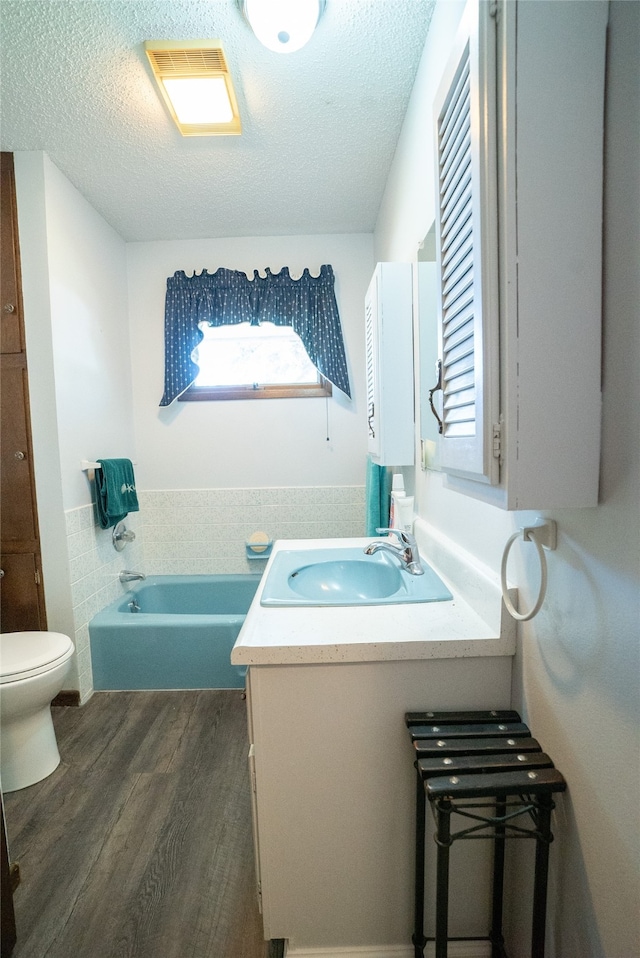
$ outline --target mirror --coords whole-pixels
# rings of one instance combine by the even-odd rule
[[[420,415],[421,463],[423,469],[440,470],[440,462],[438,424],[431,410],[429,402],[429,392],[437,381],[436,364],[438,359],[437,290],[435,226],[434,222],[419,247],[417,258],[418,319],[419,351]],[[434,403],[440,413],[441,393],[434,393]]]

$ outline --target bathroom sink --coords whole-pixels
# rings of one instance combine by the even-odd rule
[[[378,562],[373,564],[360,559],[323,561],[304,566],[292,572],[288,579],[288,586],[297,594],[307,599],[362,600],[369,600],[386,598],[398,591],[402,585],[402,575],[399,567],[393,567],[389,564]]]
[[[451,600],[452,595],[434,571],[423,561],[424,575],[415,576],[402,569],[399,561],[388,553],[378,552],[370,556],[365,554],[362,548],[340,548],[297,550],[282,550],[276,553],[266,579],[261,599],[262,606],[352,606],[426,602]]]

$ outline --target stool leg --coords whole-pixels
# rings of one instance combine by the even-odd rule
[[[450,818],[453,806],[449,799],[443,798],[436,802],[436,814],[437,830],[436,834],[437,850],[436,924],[435,941],[435,958],[448,958],[448,910],[449,888],[449,864],[451,837],[451,827]]]
[[[425,827],[426,801],[424,783],[421,774],[417,771],[416,785],[415,874],[414,923],[414,933],[412,937],[415,958],[422,958],[427,940],[424,935],[424,883],[425,861]]]
[[[504,958],[504,940],[502,932],[503,910],[504,865],[505,857],[505,836],[506,830],[503,824],[496,824],[494,830],[493,892],[492,907],[492,923],[489,937],[492,945],[491,958]],[[504,818],[506,811],[506,801],[498,798],[495,805],[495,818]]]
[[[553,838],[550,827],[553,802],[550,795],[541,795],[538,802],[537,823],[538,837],[536,841],[535,875],[534,882],[532,936],[532,943],[531,954],[532,958],[544,958],[546,918],[548,868],[549,852],[549,846]]]

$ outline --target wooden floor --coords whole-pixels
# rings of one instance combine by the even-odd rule
[[[238,691],[185,691],[181,692],[100,692],[81,708],[54,708],[54,721],[63,763],[42,783],[5,796],[10,858],[20,863],[21,883],[14,896],[19,937],[12,958],[262,958],[267,953],[256,902],[250,815],[245,704]]]

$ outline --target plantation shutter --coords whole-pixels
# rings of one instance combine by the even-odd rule
[[[377,420],[376,373],[377,364],[376,353],[377,346],[375,334],[375,324],[374,320],[377,308],[377,304],[374,298],[374,293],[370,292],[365,301],[366,353],[367,418],[368,436],[368,452],[377,457],[380,451],[379,433]]]
[[[437,162],[437,256],[439,287],[439,337],[442,393],[441,462],[443,470],[489,483],[498,482],[499,447],[494,447],[493,438],[498,416],[498,371],[497,208],[495,62],[495,25],[487,4],[472,0],[467,6],[457,40],[434,104]]]

